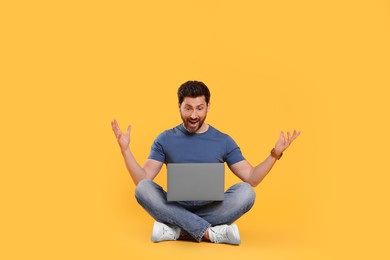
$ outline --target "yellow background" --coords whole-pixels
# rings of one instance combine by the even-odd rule
[[[1,113],[0,156],[0,259],[10,259],[193,259],[389,259],[389,139],[390,5],[388,1],[363,0],[359,1],[282,1],[3,1],[0,5],[0,109]],[[212,96],[208,122],[234,138],[241,148],[245,157],[253,164],[261,162],[275,143],[280,130],[301,129],[302,133],[267,177],[256,189],[257,200],[253,209],[238,222],[243,243],[239,247],[206,243],[168,242],[154,244],[149,240],[153,221],[134,200],[134,185],[126,171],[121,155],[110,126],[110,121],[115,117],[123,128],[132,123],[132,150],[141,164],[148,155],[151,143],[160,132],[180,123],[175,92],[181,83],[194,79],[204,81],[211,90]],[[165,168],[156,180],[165,186]],[[238,180],[228,172],[227,185]]]

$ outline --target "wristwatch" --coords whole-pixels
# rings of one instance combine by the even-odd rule
[[[283,153],[282,153],[279,155],[276,154],[275,149],[274,147],[270,152],[271,156],[277,159],[278,160],[282,157]]]

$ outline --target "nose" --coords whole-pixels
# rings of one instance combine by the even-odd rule
[[[193,110],[190,116],[191,119],[196,119],[197,118],[197,114],[195,109],[194,112]]]

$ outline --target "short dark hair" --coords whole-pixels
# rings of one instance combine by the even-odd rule
[[[187,81],[180,86],[178,90],[178,100],[180,105],[181,105],[185,97],[193,97],[193,98],[201,96],[205,96],[205,100],[207,105],[209,104],[210,98],[210,92],[208,88],[203,82],[197,81]]]

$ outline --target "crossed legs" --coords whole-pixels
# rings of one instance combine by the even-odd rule
[[[227,190],[223,201],[211,202],[203,202],[199,201],[187,202],[173,202],[167,201],[166,192],[157,184],[151,180],[145,179],[138,183],[135,193],[136,198],[138,202],[156,221],[167,224],[174,227],[178,227],[188,233],[191,237],[197,241],[201,241],[203,237],[209,240],[208,233],[210,227],[222,225],[229,225],[251,209],[255,200],[255,193],[252,187],[248,184],[244,182],[238,183],[234,185]]]

